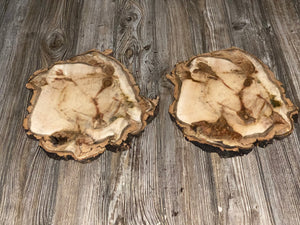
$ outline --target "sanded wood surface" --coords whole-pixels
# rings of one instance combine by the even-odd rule
[[[109,224],[121,225],[126,224],[177,225],[188,224],[260,224],[295,225],[300,224],[300,125],[296,122],[294,133],[282,140],[275,140],[264,148],[256,147],[248,155],[224,158],[215,153],[207,152],[185,140],[183,135],[168,114],[168,108],[172,100],[173,87],[164,76],[171,71],[175,63],[204,52],[235,46],[243,49],[255,55],[268,65],[284,85],[288,97],[299,107],[300,103],[300,4],[298,0],[110,0],[0,0],[0,224],[40,225]],[[107,151],[97,159],[87,164],[49,158],[36,141],[27,137],[22,126],[31,93],[25,87],[28,78],[33,72],[58,60],[65,59],[93,48],[101,50],[109,48],[114,49],[114,56],[130,69],[141,89],[142,96],[153,97],[159,95],[161,100],[157,117],[148,125],[143,133],[134,139],[130,150],[116,153]]]

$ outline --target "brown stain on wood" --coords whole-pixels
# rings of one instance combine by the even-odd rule
[[[12,0],[3,2],[0,12],[0,66],[1,70],[0,119],[0,175],[0,224],[180,224],[300,224],[299,167],[300,155],[298,148],[300,128],[296,123],[294,132],[286,141],[275,141],[264,150],[256,148],[245,157],[221,158],[216,154],[204,152],[185,140],[169,118],[168,109],[171,99],[171,85],[162,78],[177,62],[199,53],[236,46],[255,54],[272,68],[280,80],[284,81],[288,96],[299,106],[300,83],[298,73],[300,67],[297,25],[300,11],[298,1],[211,1],[195,0],[191,1],[175,0],[170,5],[165,1],[113,1],[107,0],[76,1]],[[135,138],[131,150],[117,153],[107,152],[89,164],[80,164],[76,162],[52,159],[39,149],[36,142],[27,138],[21,124],[25,114],[29,93],[24,86],[30,74],[37,69],[49,65],[55,61],[75,55],[92,48],[112,48],[116,57],[131,68],[144,96],[160,94],[161,100],[158,116],[139,138]],[[126,58],[126,49],[134,49],[130,58]],[[146,50],[142,47],[150,44],[151,48]]]
[[[199,131],[199,133],[203,133],[205,135],[209,137],[216,138],[231,138],[235,140],[240,140],[242,137],[239,133],[235,132],[231,126],[227,123],[226,119],[222,116],[214,123],[210,123],[205,121],[201,121],[193,123],[192,122],[192,126],[196,126]]]

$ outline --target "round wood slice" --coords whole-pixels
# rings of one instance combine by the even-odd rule
[[[292,116],[297,113],[297,109],[286,96],[281,84],[267,66],[254,56],[236,47],[199,55],[193,57],[187,61],[183,62],[177,64],[172,72],[167,78],[175,85],[174,96],[175,100],[170,107],[169,111],[171,115],[182,130],[185,136],[191,141],[210,145],[218,147],[222,150],[235,151],[252,148],[254,143],[258,141],[267,141],[275,137],[283,137],[291,133],[293,129],[293,123]]]
[[[140,133],[145,128],[147,119],[154,114],[154,111],[158,103],[158,98],[153,100],[140,96],[139,89],[132,75],[122,64],[115,59],[109,56],[111,50],[100,52],[96,50],[92,50],[66,61],[61,61],[56,63],[49,68],[36,71],[30,78],[26,87],[33,90],[33,95],[28,108],[29,113],[24,122],[24,128],[32,135],[38,139],[40,144],[46,151],[64,157],[70,156],[79,161],[92,158],[104,152],[107,147],[111,148],[124,149],[128,148],[127,140],[129,135],[135,135]]]

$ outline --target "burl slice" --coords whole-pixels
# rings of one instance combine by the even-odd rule
[[[240,149],[250,149],[256,141],[270,140],[274,137],[280,137],[285,136],[291,133],[293,128],[293,123],[292,116],[297,113],[297,109],[288,98],[285,97],[285,92],[280,83],[275,77],[268,67],[255,57],[238,48],[224,49],[226,50],[217,51],[196,56],[185,62],[177,64],[171,75],[167,75],[168,79],[175,85],[174,96],[175,100],[170,107],[169,112],[182,129],[185,136],[191,141],[212,145],[218,147],[222,150],[233,151],[237,151]]]
[[[158,99],[151,100],[140,96],[138,87],[135,82],[133,77],[125,67],[115,59],[109,56],[111,51],[100,52],[96,50],[92,50],[84,54],[79,55],[69,60],[56,63],[48,69],[36,71],[30,78],[26,87],[33,90],[33,95],[28,108],[29,115],[24,119],[24,128],[28,130],[28,134],[32,134],[38,139],[40,144],[47,152],[54,153],[62,157],[70,156],[79,161],[94,157],[105,151],[108,146],[112,148],[117,147],[123,149],[127,147],[126,140],[130,134],[135,135],[139,133],[145,128],[148,117],[153,115],[156,107],[158,103]]]

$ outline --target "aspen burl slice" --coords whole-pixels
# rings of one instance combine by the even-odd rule
[[[92,50],[88,52],[66,61],[61,61],[56,63],[48,69],[43,69],[35,72],[30,78],[26,87],[33,90],[33,95],[28,108],[29,115],[24,119],[24,128],[32,135],[38,139],[40,144],[47,152],[54,153],[63,157],[70,156],[79,161],[94,157],[104,152],[107,147],[114,147],[123,149],[128,147],[126,140],[130,134],[135,135],[139,133],[145,128],[147,119],[154,114],[154,111],[158,103],[158,99],[151,100],[140,96],[138,87],[133,77],[125,67],[115,59],[109,56],[110,50],[102,52],[96,50]]]
[[[185,62],[179,63],[167,78],[175,85],[174,96],[175,100],[170,107],[169,111],[171,115],[182,129],[185,136],[191,141],[211,145],[227,151],[239,151],[239,149],[251,149],[256,141],[267,141],[275,137],[282,137],[291,133],[293,128],[293,123],[292,116],[297,113],[297,109],[288,98],[285,97],[285,92],[280,83],[275,77],[265,64],[255,57],[238,48],[231,48],[224,50],[198,55]]]

